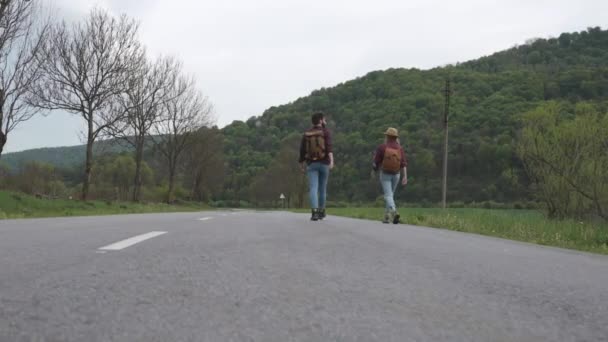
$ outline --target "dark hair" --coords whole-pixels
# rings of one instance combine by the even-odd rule
[[[324,113],[322,112],[316,112],[312,115],[311,120],[313,125],[319,125],[321,121],[324,117]]]

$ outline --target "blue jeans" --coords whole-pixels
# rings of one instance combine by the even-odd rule
[[[326,191],[329,173],[329,165],[324,164],[320,162],[314,162],[309,164],[307,168],[307,175],[309,183],[309,188],[310,204],[312,209],[324,209],[326,202]]]
[[[396,210],[396,207],[394,199],[394,194],[398,186],[400,178],[400,173],[395,174],[391,174],[381,171],[379,177],[382,188],[384,193],[385,207],[386,211]]]

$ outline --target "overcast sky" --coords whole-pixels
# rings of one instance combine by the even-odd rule
[[[125,13],[141,22],[140,36],[152,57],[160,54],[177,56],[183,61],[186,70],[196,75],[199,86],[214,104],[219,126],[260,114],[268,107],[290,102],[320,87],[329,87],[375,70],[403,67],[429,68],[476,58],[523,43],[529,38],[557,36],[562,32],[580,31],[590,26],[608,27],[608,0],[511,0],[507,1],[483,0],[438,1],[430,0],[213,0],[48,0],[55,9],[56,17],[81,18],[94,6],[103,7],[116,14]],[[19,126],[9,137],[5,151],[17,151],[32,148],[81,144],[80,133],[83,127],[82,117],[54,111],[47,117],[40,116]]]

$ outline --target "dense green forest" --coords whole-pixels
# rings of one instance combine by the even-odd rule
[[[289,193],[295,198],[301,197],[301,188],[283,180],[273,169],[288,160],[279,155],[281,141],[288,140],[295,161],[297,139],[293,137],[308,126],[311,111],[322,110],[329,115],[331,128],[335,134],[336,168],[330,178],[330,193],[332,201],[367,202],[377,199],[378,187],[376,180],[370,178],[370,157],[375,145],[381,142],[383,130],[389,125],[399,128],[410,159],[408,190],[397,193],[401,201],[433,204],[440,200],[441,174],[443,90],[445,80],[450,78],[453,89],[450,120],[449,174],[449,201],[473,202],[486,201],[510,202],[530,199],[529,181],[514,148],[520,130],[522,114],[549,100],[563,101],[565,111],[573,112],[578,101],[595,101],[605,113],[608,96],[608,32],[595,27],[586,31],[562,35],[558,38],[530,40],[527,44],[469,62],[430,70],[396,69],[372,72],[360,78],[326,89],[320,89],[287,105],[269,108],[262,116],[231,124],[223,130],[226,138],[226,153],[231,170],[224,197],[246,197],[254,201],[270,200],[282,192]],[[273,191],[265,191],[256,184],[273,184]]]
[[[333,203],[373,203],[379,196],[379,186],[371,174],[371,153],[383,138],[382,132],[389,126],[398,127],[409,158],[410,182],[406,190],[397,192],[398,201],[430,206],[440,201],[440,182],[443,139],[442,122],[445,80],[450,78],[453,90],[450,109],[449,185],[447,198],[451,202],[526,202],[535,198],[530,194],[531,182],[517,153],[516,148],[522,126],[522,116],[548,101],[557,101],[565,116],[574,113],[578,102],[589,102],[605,114],[608,108],[608,31],[590,27],[587,31],[563,34],[556,38],[531,40],[520,46],[472,61],[427,70],[411,69],[393,69],[372,72],[362,77],[328,88],[320,89],[291,103],[267,109],[262,115],[244,121],[236,121],[220,130],[211,142],[214,150],[223,145],[223,156],[214,155],[212,170],[221,170],[222,176],[212,171],[214,181],[200,189],[195,197],[232,204],[245,202],[255,205],[270,205],[284,192],[292,206],[305,206],[305,183],[296,164],[300,133],[310,125],[310,113],[319,110],[326,112],[334,138],[336,167],[330,177],[329,200]],[[4,155],[2,161],[15,169],[28,160],[46,161],[65,170],[83,161],[83,148],[74,147],[67,149],[31,151]],[[160,187],[163,182],[163,164],[155,152],[149,149],[144,158],[155,174],[147,176],[150,186]],[[180,170],[180,183],[187,188],[193,187],[193,169],[185,161]],[[63,177],[69,184],[79,183],[79,174]],[[195,192],[182,191],[184,196]]]

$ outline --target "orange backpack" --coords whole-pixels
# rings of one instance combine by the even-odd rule
[[[400,149],[391,148],[387,146],[384,153],[384,157],[382,163],[382,170],[386,172],[393,173],[398,173],[401,168],[401,153]]]

